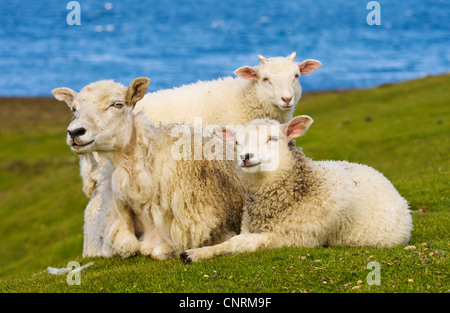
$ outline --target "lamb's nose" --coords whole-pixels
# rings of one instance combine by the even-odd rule
[[[281,99],[288,105],[289,105],[292,99],[292,97],[287,98],[289,97],[282,97]]]
[[[84,135],[86,133],[86,129],[84,128],[78,128],[72,131],[70,130],[67,130],[69,134],[72,138],[74,138]]]
[[[240,155],[241,160],[247,161],[254,157],[254,154],[252,153],[248,153],[244,155]]]

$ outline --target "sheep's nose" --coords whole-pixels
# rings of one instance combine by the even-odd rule
[[[254,157],[254,154],[252,153],[248,153],[244,155],[240,155],[241,160],[247,161]]]
[[[86,129],[84,128],[78,128],[72,131],[70,130],[67,130],[69,135],[73,138],[74,138],[84,135],[86,133]]]
[[[292,99],[292,97],[287,98],[289,97],[282,97],[281,99],[288,105],[289,105]]]

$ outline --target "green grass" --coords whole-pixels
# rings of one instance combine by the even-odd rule
[[[316,160],[326,159],[345,160],[369,165],[384,173],[410,203],[413,213],[414,227],[409,245],[416,247],[408,250],[403,246],[390,249],[350,248],[288,248],[260,251],[233,256],[228,255],[188,265],[178,260],[159,262],[140,256],[124,259],[82,258],[83,226],[83,211],[88,201],[82,193],[77,159],[65,144],[65,128],[71,116],[63,104],[47,99],[40,99],[37,105],[33,99],[6,99],[0,102],[0,109],[14,116],[0,116],[0,292],[446,292],[450,290],[449,263],[450,188],[449,184],[450,134],[450,75],[443,75],[370,89],[333,92],[307,93],[299,103],[296,114],[308,114],[316,120],[306,135],[297,140],[298,145],[302,146],[306,155]],[[72,260],[85,264],[91,261],[95,263],[81,273],[81,285],[67,285],[66,275],[56,276],[47,274],[46,267],[64,267]],[[380,263],[381,285],[369,285],[365,279],[371,270],[365,267],[371,260]],[[20,115],[15,108],[19,108],[29,115]]]

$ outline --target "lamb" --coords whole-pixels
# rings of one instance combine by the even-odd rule
[[[241,233],[227,241],[217,245],[187,250],[180,254],[181,259],[187,263],[227,253],[236,253],[289,246],[300,246],[313,247],[324,246],[391,247],[407,243],[411,234],[412,220],[407,201],[402,198],[387,178],[371,167],[344,161],[313,161],[304,156],[301,148],[296,147],[293,139],[303,135],[313,121],[308,115],[294,117],[288,124],[282,125],[275,121],[266,119],[256,120],[246,124],[244,129],[236,132],[222,128],[217,128],[216,133],[227,141],[236,143],[240,157],[238,161],[239,174],[248,191],[248,195],[244,209]]]
[[[201,117],[204,125],[242,125],[254,119],[267,117],[283,122],[289,121],[292,117],[295,107],[301,96],[301,87],[297,77],[313,72],[322,65],[320,61],[308,59],[299,63],[295,62],[296,51],[286,57],[276,57],[267,59],[258,54],[261,63],[259,67],[242,66],[233,73],[239,78],[228,77],[211,81],[202,81],[172,89],[163,90],[147,94],[136,106],[136,110],[143,110],[145,114],[151,121],[164,123],[175,122],[193,124],[196,117]]]
[[[134,113],[135,103],[144,96],[150,82],[149,78],[137,78],[127,87],[112,81],[100,81],[88,85],[78,93],[68,88],[57,89],[52,92],[65,101],[74,112],[75,118],[68,127],[67,143],[76,154],[83,155],[96,152],[101,160],[106,160],[98,186],[91,200],[95,209],[86,229],[91,236],[92,252],[105,257],[119,256],[124,257],[139,253],[161,260],[172,258],[185,249],[221,242],[238,233],[240,229],[245,190],[236,174],[234,161],[215,160],[219,152],[214,149],[203,151],[204,158],[194,161],[189,153],[182,154],[187,158],[176,159],[173,148],[180,140],[176,135],[183,129],[189,133],[185,145],[194,145],[191,137],[200,130],[185,125],[173,124],[158,127],[150,123],[143,113]],[[222,141],[215,136],[208,143],[222,147]]]

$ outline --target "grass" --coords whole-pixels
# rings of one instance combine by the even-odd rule
[[[305,136],[298,139],[297,143],[303,147],[306,155],[316,160],[323,159],[347,160],[369,165],[384,173],[410,203],[413,212],[414,227],[408,249],[403,246],[390,249],[349,248],[288,248],[260,251],[233,256],[228,255],[188,265],[176,260],[161,262],[138,256],[125,259],[82,258],[83,226],[83,211],[88,201],[82,193],[77,159],[65,144],[65,129],[72,116],[63,103],[44,98],[32,99],[0,98],[0,254],[0,292],[293,292],[448,292],[450,288],[448,271],[450,267],[448,252],[449,245],[450,205],[449,170],[450,98],[450,75],[441,75],[371,89],[309,93],[304,94],[295,114],[309,114],[315,121]],[[81,272],[81,285],[67,285],[66,275],[56,276],[47,274],[46,267],[64,267],[73,260],[83,264],[90,262],[95,264]],[[373,270],[365,268],[371,260],[380,263],[380,285],[369,285],[365,278]]]

